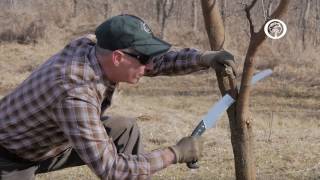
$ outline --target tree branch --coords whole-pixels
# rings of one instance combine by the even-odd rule
[[[274,12],[271,14],[270,19],[278,18],[282,17],[282,16],[287,10],[290,0],[281,0],[280,3]],[[266,38],[264,30],[264,25],[268,22],[266,21],[265,20],[264,24],[256,34],[257,37],[256,42],[258,45],[262,43]]]
[[[245,5],[245,8],[246,16],[249,22],[249,25],[251,37],[253,37],[255,35],[253,22],[252,19],[251,14],[250,12],[254,5],[256,4],[257,0],[253,0],[250,5]]]
[[[288,5],[290,1],[291,0],[282,0],[275,11],[272,13],[270,17],[271,17],[271,19],[275,18],[279,18],[280,17],[287,11]]]
[[[247,6],[247,7],[249,11],[253,8],[257,1],[258,0],[253,0],[249,6]]]

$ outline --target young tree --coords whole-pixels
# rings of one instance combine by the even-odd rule
[[[235,98],[237,98],[237,102],[228,109],[228,114],[231,132],[231,141],[233,149],[235,163],[236,179],[239,180],[252,180],[256,179],[255,164],[254,160],[253,145],[252,119],[249,112],[249,98],[251,86],[250,85],[254,70],[254,58],[257,51],[262,43],[266,38],[263,25],[258,32],[254,32],[254,27],[250,11],[254,6],[258,0],[253,0],[250,5],[246,5],[245,10],[247,19],[249,22],[250,36],[249,46],[247,50],[245,60],[239,95],[236,85],[235,87],[235,78],[230,70],[226,69],[221,72],[216,72],[220,90],[222,94],[228,93]],[[212,50],[218,50],[222,49],[224,42],[224,29],[221,16],[218,8],[217,1],[213,0],[202,0],[202,8],[207,32]],[[270,18],[278,18],[284,13],[288,6],[290,0],[281,0],[277,8],[270,16]]]
[[[192,28],[194,32],[197,31],[198,27],[197,28],[198,20],[198,2],[197,0],[193,0],[192,3],[192,12],[191,10],[192,16]]]
[[[306,49],[306,38],[307,22],[309,17],[310,9],[310,0],[305,0],[307,1],[301,1],[301,5],[303,6],[300,17],[300,26],[301,30],[302,44],[303,49]]]

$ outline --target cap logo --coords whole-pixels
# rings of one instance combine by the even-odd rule
[[[142,29],[146,32],[150,34],[152,33],[151,30],[146,23],[142,22],[141,25],[142,25]]]

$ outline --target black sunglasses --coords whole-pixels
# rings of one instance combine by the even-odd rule
[[[130,56],[136,59],[143,65],[144,65],[148,64],[150,57],[145,55],[139,55],[123,51],[120,52],[124,52],[123,53]]]

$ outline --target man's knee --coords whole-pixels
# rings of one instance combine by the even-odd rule
[[[124,117],[118,116],[120,117],[113,117],[115,118],[114,120],[117,128],[120,129],[130,129],[135,127],[136,125],[137,127],[136,123],[136,119],[134,118]]]
[[[109,136],[113,139],[119,153],[132,154],[137,154],[143,152],[143,147],[141,143],[140,132],[135,118],[131,118],[120,116],[114,116],[106,118],[101,118],[102,121]]]
[[[121,116],[113,116],[111,117],[103,117],[101,118],[105,127],[108,129],[112,129],[117,131],[121,131],[130,129],[134,128],[138,128],[136,121],[136,118],[133,118]]]

